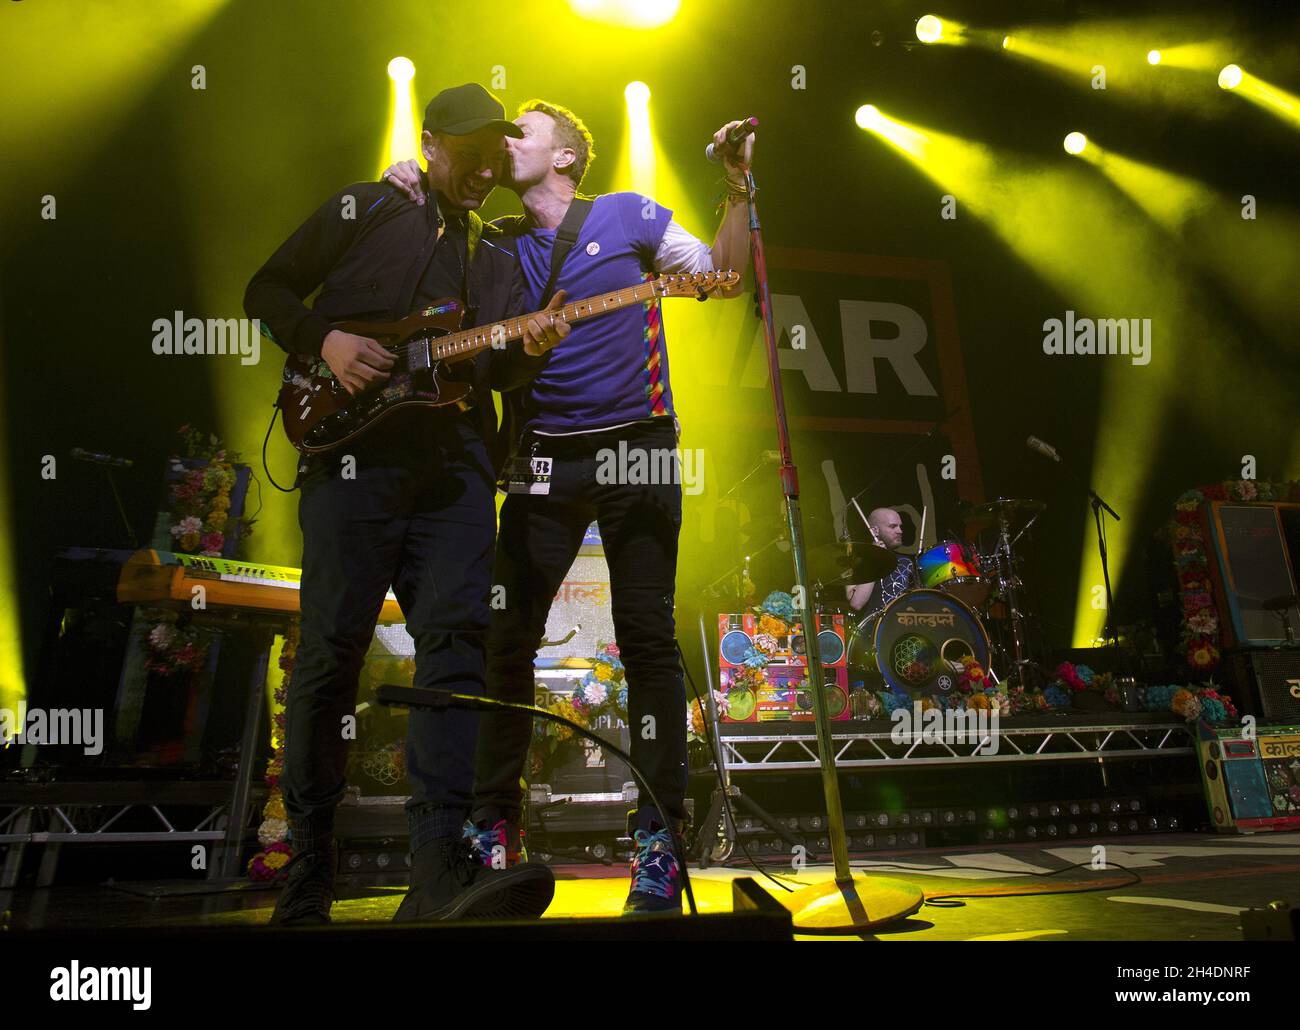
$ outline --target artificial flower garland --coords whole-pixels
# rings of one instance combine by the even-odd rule
[[[284,770],[285,746],[285,704],[288,687],[296,661],[299,638],[299,627],[296,620],[286,633],[278,664],[283,673],[280,685],[274,690],[272,710],[273,734],[272,738],[273,754],[267,765],[265,779],[268,789],[268,796],[262,812],[263,820],[258,829],[258,839],[264,848],[248,862],[247,871],[252,880],[262,882],[275,879],[292,856],[284,799],[279,783]]]

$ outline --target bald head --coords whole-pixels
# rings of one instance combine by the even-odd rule
[[[897,511],[887,508],[876,508],[868,515],[868,522],[883,544],[890,548],[897,548],[902,544],[903,536],[901,519]]]

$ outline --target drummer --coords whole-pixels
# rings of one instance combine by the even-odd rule
[[[880,580],[847,586],[846,593],[849,605],[864,616],[874,614],[904,593],[918,586],[915,566],[911,557],[899,553],[894,570]],[[869,514],[867,521],[873,537],[880,546],[895,550],[903,544],[903,533],[901,519],[897,511],[887,508],[877,508]]]

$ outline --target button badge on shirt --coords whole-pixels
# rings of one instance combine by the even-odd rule
[[[587,245],[586,250],[587,254],[591,256],[596,256],[600,250],[599,242],[593,241]]]

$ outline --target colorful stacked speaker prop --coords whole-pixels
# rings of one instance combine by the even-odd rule
[[[1292,831],[1300,829],[1300,726],[1256,726],[1255,737],[1243,737],[1240,728],[1215,730],[1202,720],[1198,725],[1198,750],[1203,785],[1213,828],[1220,833],[1253,833],[1265,831]]]
[[[750,614],[719,614],[720,689],[728,698],[728,711],[722,721],[736,723],[813,721],[813,699],[807,677],[806,642],[801,623],[794,623],[787,634],[762,641],[764,648],[758,648],[758,617]],[[850,717],[847,667],[847,640],[843,614],[817,615],[819,649],[826,679],[825,688],[830,718],[844,721]],[[760,668],[745,663],[758,650],[766,657],[766,665]]]

